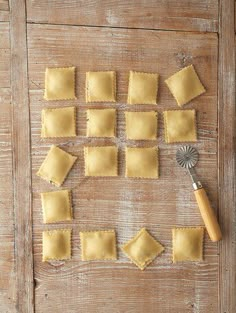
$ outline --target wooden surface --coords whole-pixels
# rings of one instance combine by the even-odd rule
[[[88,313],[101,312],[162,312],[235,313],[235,261],[236,241],[234,204],[235,200],[235,56],[234,33],[234,1],[203,1],[129,1],[77,1],[26,1],[26,9],[23,1],[0,1],[0,104],[2,109],[0,129],[0,164],[3,178],[0,185],[1,249],[0,312],[84,312]],[[209,195],[212,205],[219,215],[224,239],[219,245],[211,242],[205,235],[204,262],[196,263],[172,264],[171,228],[175,226],[187,226],[202,225],[189,177],[175,162],[175,152],[179,145],[167,145],[164,141],[162,111],[178,107],[164,84],[164,79],[179,69],[191,63],[195,65],[207,92],[185,107],[197,109],[198,137],[197,147],[200,153],[197,172]],[[79,230],[116,228],[119,246],[132,237],[142,227],[146,227],[167,249],[143,273],[118,250],[119,259],[115,262],[82,262],[80,256]],[[79,157],[63,187],[73,189],[74,221],[43,226],[39,192],[57,189],[35,175],[52,142]],[[160,73],[158,106],[144,105],[141,109],[159,111],[159,135],[157,141],[127,142],[125,138],[124,111],[130,108],[126,104],[129,69]],[[124,177],[124,149],[126,145],[150,146],[158,144],[160,151],[160,180],[128,179]],[[75,105],[78,111],[77,124],[79,136],[72,140],[40,138],[40,114],[43,107],[61,107]],[[99,145],[113,143],[119,147],[119,178],[84,178],[83,148],[84,144]],[[76,79],[77,100],[48,102],[43,99],[45,67],[77,66]],[[117,70],[118,104],[86,104],[84,91],[86,70]],[[55,264],[42,263],[42,230],[69,227],[73,228],[72,251],[72,260]],[[86,138],[86,108],[103,106],[118,108],[117,138],[111,140]]]
[[[219,126],[218,147],[219,155],[218,159],[219,177],[218,183],[219,197],[219,217],[225,237],[220,246],[220,261],[219,274],[220,282],[219,286],[220,302],[220,312],[234,312],[236,308],[236,299],[235,295],[236,283],[236,213],[235,207],[236,199],[236,188],[235,184],[236,170],[236,149],[235,145],[236,123],[235,104],[236,106],[235,95],[235,56],[235,38],[234,29],[235,21],[232,12],[234,12],[234,2],[225,3],[225,1],[221,1],[220,20],[221,30],[219,36],[219,90],[218,112]]]
[[[10,34],[11,40],[11,54],[12,108],[12,120],[14,121],[12,125],[13,170],[14,192],[14,199],[13,203],[14,207],[15,237],[15,250],[16,260],[15,264],[16,276],[16,292],[17,296],[16,309],[19,312],[33,312],[33,299],[34,295],[33,284],[33,264],[32,241],[32,225],[31,194],[31,167],[30,124],[28,98],[27,52],[26,31],[26,25],[25,4],[24,0],[11,1],[11,9],[10,20],[11,30]]]

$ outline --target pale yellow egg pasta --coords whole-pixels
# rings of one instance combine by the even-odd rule
[[[71,194],[71,190],[58,190],[60,191],[45,192],[41,193],[41,198],[43,213],[43,217],[44,223],[51,223],[63,221],[67,221],[72,220],[72,211]]]
[[[87,72],[86,75],[86,102],[116,102],[116,72],[112,71],[99,71],[97,72]]]
[[[91,109],[87,110],[87,136],[90,137],[115,137],[116,127],[116,110],[114,109]]]
[[[198,96],[202,94],[206,91],[199,78],[193,66],[194,65],[191,65],[184,68],[167,79],[165,81],[172,94],[176,100],[178,105],[182,106]]]
[[[158,81],[159,75],[154,73],[147,73],[132,71],[130,71],[129,77],[128,96],[127,103],[130,104],[157,104]]]
[[[87,147],[84,147],[85,170],[85,176],[117,176],[118,174],[118,148],[115,146],[91,146]]]
[[[138,112],[127,112],[129,111],[125,112],[126,128],[126,137],[127,139],[136,140],[155,140],[157,137],[157,115],[158,113],[154,111]]]
[[[204,228],[202,227],[183,227],[179,228],[176,228],[172,229],[173,252],[173,261],[174,263],[184,261],[202,261],[203,259],[203,246]]]
[[[47,100],[59,100],[76,99],[75,92],[75,67],[67,67],[63,68],[46,68],[45,77],[45,89],[44,98]]]
[[[80,232],[81,248],[81,255],[82,261],[97,260],[116,260],[117,258],[116,238],[116,234],[114,230],[104,230],[100,231],[88,231]]]
[[[43,231],[43,256],[42,258],[43,262],[53,260],[64,260],[71,259],[71,237],[72,229],[56,229],[58,230],[53,230]]]
[[[145,228],[142,228],[132,239],[122,246],[122,249],[132,262],[138,266],[141,270],[144,270],[158,255],[164,251],[164,247],[156,240],[153,238]]]
[[[164,116],[165,135],[165,139],[166,143],[189,142],[195,142],[197,141],[196,118],[196,111],[194,110],[171,110],[163,112]]]
[[[54,145],[52,145],[46,157],[37,173],[37,175],[49,182],[54,184],[59,187],[62,185],[66,177],[77,159],[77,157],[71,155],[58,147]]]
[[[74,107],[65,107],[61,108],[51,108],[43,109],[42,112],[42,123],[41,136],[42,138],[65,137],[75,137],[76,135],[76,108]]]
[[[158,165],[158,147],[140,148],[126,147],[126,177],[147,178],[158,178],[159,174]]]

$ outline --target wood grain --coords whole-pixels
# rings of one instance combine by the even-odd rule
[[[30,313],[34,311],[33,295],[34,297],[33,280],[32,231],[31,198],[31,168],[30,135],[30,129],[28,97],[27,55],[26,30],[25,4],[24,0],[11,1],[11,62],[12,116],[12,140],[13,162],[13,201],[14,211],[15,233],[15,243],[14,247],[16,276],[16,312]]]
[[[206,235],[205,246],[205,261],[201,263],[171,264],[171,228],[176,225],[181,226],[202,225],[189,178],[186,172],[175,164],[175,151],[179,145],[167,145],[164,141],[162,111],[166,109],[176,109],[177,105],[164,84],[164,79],[181,68],[191,63],[195,65],[207,92],[185,108],[197,108],[198,134],[199,140],[196,146],[199,150],[201,156],[198,164],[197,171],[207,189],[214,208],[217,204],[217,78],[218,40],[216,34],[117,29],[90,27],[39,25],[28,25],[28,53],[32,154],[33,227],[34,247],[34,265],[36,285],[35,294],[35,312],[73,312],[80,308],[80,312],[154,312],[161,306],[161,312],[218,312],[218,246],[212,243]],[[119,246],[130,238],[143,226],[147,227],[156,238],[166,247],[166,251],[145,272],[141,272],[119,251],[119,259],[115,262],[82,262],[80,256],[79,230],[113,228],[117,230]],[[74,219],[72,223],[62,223],[49,226],[43,225],[39,192],[57,189],[35,175],[52,142],[58,144],[67,151],[79,156],[79,160],[72,170],[63,187],[72,188],[73,194]],[[145,105],[141,109],[153,109],[159,111],[159,136],[157,141],[148,142],[125,141],[124,110],[130,109],[127,102],[128,69],[160,73],[159,102],[157,106]],[[160,164],[161,176],[160,180],[126,179],[124,175],[124,148],[127,144],[151,146],[157,144],[160,148]],[[79,137],[71,140],[59,139],[41,140],[40,135],[40,114],[43,107],[60,107],[74,105],[78,108],[77,124]],[[120,176],[116,178],[84,178],[83,144],[107,144],[111,142],[117,144],[120,150],[119,167]],[[77,66],[76,79],[77,100],[48,102],[43,99],[45,67],[68,66]],[[118,103],[93,105],[85,103],[85,72],[91,70],[116,70],[118,74]],[[73,259],[69,262],[63,262],[56,266],[41,262],[42,254],[42,229],[72,227],[73,231]],[[86,138],[86,109],[90,107],[116,107],[118,109],[118,137],[112,140]],[[139,105],[131,108],[140,110]]]
[[[236,214],[235,206],[236,200],[236,188],[235,184],[236,170],[236,148],[235,133],[236,129],[235,90],[235,56],[236,50],[234,28],[235,21],[233,12],[235,8],[235,1],[221,1],[220,12],[220,20],[221,30],[219,36],[219,45],[220,49],[219,60],[219,126],[219,216],[223,230],[224,236],[224,240],[220,246],[220,281],[219,285],[220,297],[220,312],[235,312],[236,306],[236,299],[235,295],[236,285]]]
[[[4,183],[0,183],[0,249],[1,253],[0,264],[0,308],[1,312],[15,312],[15,303],[16,299],[15,284],[15,274],[14,251],[14,224],[13,201],[12,156],[11,131],[11,99],[10,76],[10,38],[9,40],[10,31],[8,23],[0,23],[0,105],[1,109],[0,120],[0,168],[2,180],[4,177]]]
[[[97,1],[91,0],[86,1],[62,0],[43,0],[39,1],[35,0],[27,0],[27,21],[35,23],[66,24],[75,25],[87,25],[117,27],[160,29],[185,30],[190,31],[207,31],[216,32],[218,29],[218,1],[214,0],[184,0],[180,1],[172,0],[161,1],[151,0],[147,1],[139,0],[133,0],[129,1],[123,0],[114,1],[108,0],[101,0]]]
[[[9,11],[9,1],[7,0],[0,0],[0,11]]]
[[[9,21],[9,4],[8,0],[0,0],[0,22],[5,22]]]

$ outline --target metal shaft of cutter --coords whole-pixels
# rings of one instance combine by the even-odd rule
[[[195,169],[192,167],[193,168],[188,168],[188,171],[190,175],[192,182],[192,183],[194,190],[198,190],[198,189],[202,188],[202,185],[200,181],[198,180]]]

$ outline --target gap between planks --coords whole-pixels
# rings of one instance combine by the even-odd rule
[[[213,31],[201,31],[191,30],[173,29],[155,28],[135,27],[116,26],[98,25],[78,24],[72,24],[62,23],[64,24],[56,23],[36,22],[31,21],[27,21],[27,24],[38,25],[61,26],[60,27],[66,26],[64,27],[77,27],[96,28],[105,28],[112,29],[137,30],[154,31],[173,32],[191,33],[195,34],[204,33],[210,34],[208,33],[218,33],[218,31],[217,29]]]

